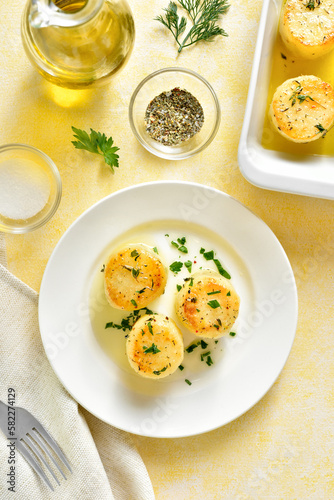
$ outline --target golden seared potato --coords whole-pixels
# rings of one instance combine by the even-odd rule
[[[195,273],[190,280],[186,281],[181,289],[177,294],[176,301],[176,311],[179,318],[183,325],[193,333],[200,337],[209,338],[218,338],[229,333],[239,313],[240,299],[230,281],[214,271],[208,270],[203,270]]]
[[[310,59],[319,57],[325,55],[334,48],[334,5],[332,0],[288,0],[283,8],[282,14],[280,20],[279,30],[284,43],[291,52],[297,56]]]
[[[129,334],[126,345],[126,351],[130,365],[138,374],[144,377],[154,379],[163,378],[173,373],[183,361],[184,349],[182,333],[173,320],[165,316],[157,314],[151,315],[144,315],[135,323]]]
[[[305,143],[313,141],[324,136],[334,123],[334,91],[330,84],[323,81],[317,76],[307,75],[287,80],[280,86],[276,89],[271,103],[269,112],[272,123],[277,131],[284,137],[296,143]]]
[[[112,307],[129,311],[145,307],[162,294],[164,291],[167,279],[167,273],[165,268],[158,255],[148,247],[142,244],[131,244],[112,254],[109,259],[105,267],[104,277],[105,291],[107,299]]]

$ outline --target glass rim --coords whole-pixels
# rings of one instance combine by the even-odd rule
[[[23,234],[37,229],[41,227],[51,219],[57,210],[61,201],[62,191],[62,183],[60,174],[57,167],[51,158],[45,153],[36,147],[21,143],[11,143],[0,146],[0,155],[6,151],[13,151],[17,150],[30,151],[43,159],[49,170],[55,182],[55,198],[51,206],[41,219],[29,224],[15,227],[9,226],[5,223],[0,221],[0,233]]]

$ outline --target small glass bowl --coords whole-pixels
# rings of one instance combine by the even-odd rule
[[[190,157],[198,153],[208,146],[215,136],[218,130],[221,116],[219,102],[214,90],[210,84],[202,77],[192,70],[176,67],[170,67],[156,71],[145,78],[136,88],[131,98],[129,106],[129,117],[130,125],[134,134],[140,143],[150,152],[159,157],[171,160],[178,160]],[[189,139],[174,146],[167,146],[151,138],[147,132],[144,119],[147,107],[154,97],[165,91],[169,91],[177,87],[188,91],[198,100],[202,107],[204,112],[204,122],[202,127],[199,132]]]
[[[20,144],[10,144],[0,147],[0,231],[8,233],[25,233],[41,227],[53,216],[59,206],[62,190],[61,178],[57,168],[52,160],[43,152],[31,146]]]

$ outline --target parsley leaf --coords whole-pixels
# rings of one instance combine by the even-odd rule
[[[113,173],[114,171],[114,167],[119,167],[118,157],[120,157],[115,153],[120,149],[112,144],[114,143],[112,136],[108,139],[104,133],[97,132],[90,128],[90,135],[85,131],[71,126],[74,133],[74,138],[78,140],[75,141],[71,141],[76,149],[81,149],[86,150],[92,153],[98,154],[104,157],[105,163],[109,165]]]
[[[215,309],[222,306],[220,304],[217,300],[212,300],[207,303],[211,308]]]
[[[147,353],[157,354],[155,353],[161,352],[158,348],[153,342],[152,345],[149,347],[143,346],[144,352],[144,353],[148,354]]]
[[[181,268],[183,267],[183,263],[178,261],[174,261],[169,267],[172,272],[176,274],[176,273],[180,272]]]

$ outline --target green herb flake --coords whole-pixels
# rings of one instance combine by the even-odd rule
[[[165,237],[169,237],[169,234],[165,234]]]
[[[212,295],[221,293],[222,292],[218,290],[216,291],[208,292],[207,295]]]
[[[169,267],[169,268],[173,273],[177,274],[181,269],[183,267],[183,263],[178,261],[174,261]]]
[[[186,242],[186,237],[181,237],[183,238],[178,238],[177,240],[180,245],[184,245]]]
[[[200,341],[201,347],[202,349],[206,349],[208,346],[208,344],[203,340]]]
[[[220,275],[221,275],[227,279],[231,279],[231,277],[229,273],[225,270],[218,259],[213,259],[214,262]]]
[[[135,248],[131,253],[131,257],[134,257],[138,258],[139,256],[139,254],[137,250]]]
[[[153,247],[153,251],[157,254],[159,254],[157,247]]]
[[[213,360],[212,360],[211,356],[207,356],[206,363],[209,367],[210,366],[213,364]]]
[[[149,321],[147,324],[150,334],[153,335],[153,330],[151,322]]]
[[[193,352],[195,348],[197,348],[200,344],[200,342],[196,343],[194,343],[189,345],[186,349],[186,352],[189,353]]]
[[[193,286],[194,279],[192,276],[189,283],[189,286]]]
[[[176,285],[177,291],[180,291],[182,288],[182,286],[178,284]]]
[[[201,361],[204,361],[205,357],[210,356],[211,352],[209,351],[206,352],[201,354]]]
[[[205,253],[205,249],[202,247],[201,246],[200,253],[200,254],[204,254]]]
[[[183,365],[179,365],[179,367],[177,367],[181,370],[179,371],[183,371],[184,370],[184,366]]]
[[[192,262],[189,260],[184,263],[184,264],[187,269],[188,269],[189,273],[191,273],[192,267]]]
[[[214,252],[212,249],[211,251],[205,252],[204,251],[203,255],[206,260],[213,260],[214,258]]]
[[[191,383],[188,379],[185,379],[185,381],[189,386],[192,385],[192,381]]]
[[[153,371],[153,374],[157,375],[157,376],[164,372],[168,367],[168,365],[166,365],[166,366],[161,369],[162,370]]]
[[[317,128],[319,132],[316,133],[322,133],[324,138],[325,136],[328,131],[329,130],[325,129],[320,123],[316,125],[315,124],[315,128]]]
[[[158,354],[156,353],[161,352],[158,348],[153,342],[152,345],[149,347],[143,346],[143,352],[146,354],[152,353],[153,354]]]
[[[142,336],[145,335],[145,332],[142,328],[141,331]]]
[[[189,253],[188,252],[188,249],[183,245],[182,244],[179,248],[179,251],[185,254]]]
[[[233,337],[236,336],[236,333],[232,331],[228,333],[230,334],[229,335]]]
[[[175,241],[173,241],[175,240],[171,241],[171,245],[177,248],[179,248],[179,244]]]
[[[220,304],[217,300],[212,300],[208,302],[207,305],[208,305],[212,308],[215,309],[222,306]]]
[[[231,296],[231,292],[229,290],[226,295],[227,296]]]
[[[133,299],[131,299],[131,303],[135,306],[133,307],[137,307],[137,304],[135,300]]]
[[[132,276],[136,279],[138,276],[140,272],[140,269],[138,268],[132,268]]]

